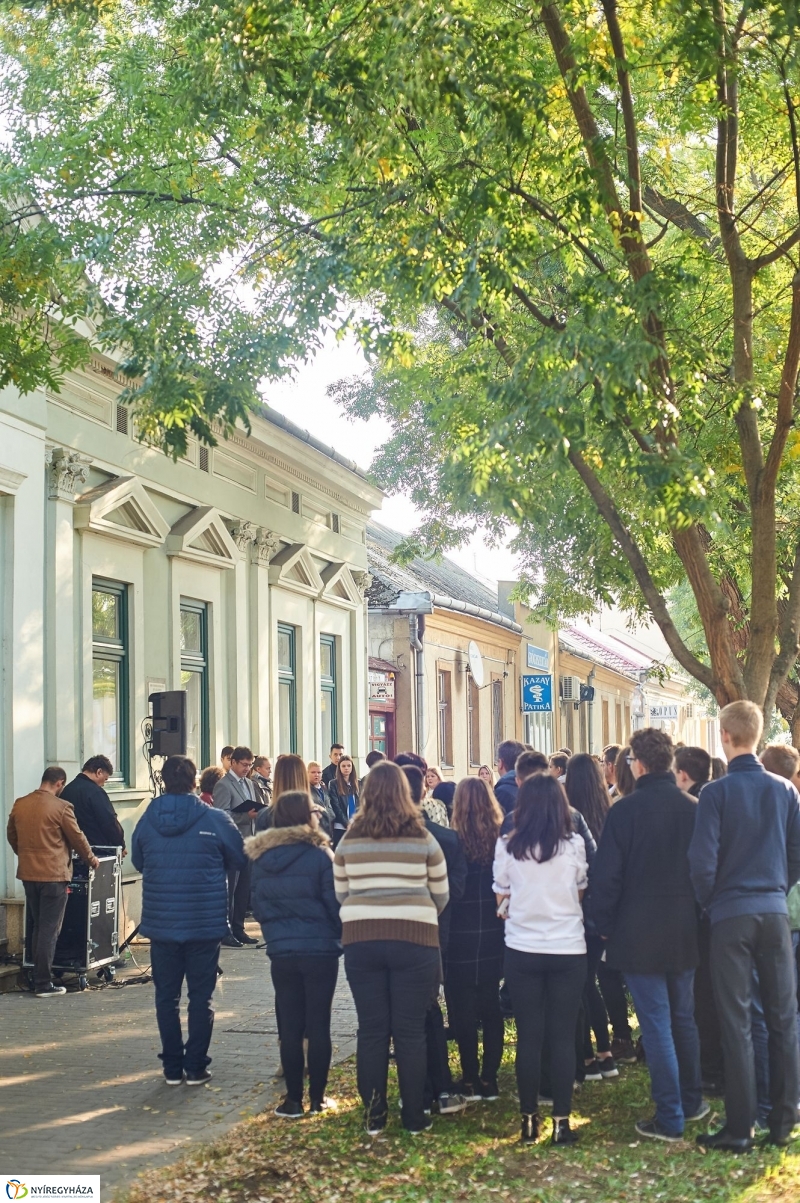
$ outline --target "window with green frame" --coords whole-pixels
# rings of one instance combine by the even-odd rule
[[[333,744],[338,742],[338,710],[336,648],[336,636],[322,634],[320,638],[320,670],[321,754],[326,755]]]
[[[204,603],[181,598],[180,614],[181,687],[186,691],[187,755],[199,769],[210,763],[209,734],[208,614],[208,606]]]
[[[278,641],[278,714],[279,740],[278,753],[297,753],[297,698],[296,675],[296,627],[278,623],[277,633]]]
[[[92,744],[89,755],[107,755],[114,767],[111,784],[128,785],[130,764],[129,711],[129,666],[128,587],[122,583],[93,579],[92,586]]]

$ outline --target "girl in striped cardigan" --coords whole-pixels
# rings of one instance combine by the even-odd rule
[[[387,1086],[390,1038],[393,1038],[402,1103],[401,1119],[406,1130],[416,1134],[432,1125],[422,1108],[426,1069],[425,1013],[440,984],[438,917],[449,899],[446,865],[439,844],[426,829],[411,797],[407,781],[399,766],[385,761],[374,766],[365,781],[359,810],[335,853],[334,882],[341,913],[345,968],[358,1013],[357,1069],[359,1090],[366,1109],[366,1130],[373,1135],[384,1129],[387,1117]]]

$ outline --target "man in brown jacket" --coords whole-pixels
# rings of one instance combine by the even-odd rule
[[[58,766],[46,768],[39,789],[16,800],[9,816],[7,838],[18,859],[17,878],[23,882],[28,912],[32,920],[31,949],[34,971],[35,993],[37,997],[50,997],[66,993],[65,989],[52,983],[52,964],[66,906],[68,885],[72,878],[71,849],[95,869],[99,863],[77,823],[72,805],[58,796],[66,782],[66,773]]]

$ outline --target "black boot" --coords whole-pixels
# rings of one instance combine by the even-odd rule
[[[557,1145],[572,1145],[578,1142],[579,1138],[579,1134],[571,1130],[568,1117],[553,1121],[553,1131],[552,1144]]]
[[[522,1119],[520,1142],[528,1144],[537,1142],[540,1133],[540,1124],[538,1112],[531,1114],[523,1114]]]

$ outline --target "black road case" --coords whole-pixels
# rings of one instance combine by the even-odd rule
[[[112,856],[107,850],[94,849],[100,864],[93,871],[79,858],[73,857],[73,878],[68,889],[68,896],[64,919],[56,947],[53,965],[54,974],[75,973],[78,978],[80,989],[87,989],[89,972],[98,971],[98,976],[110,981],[114,976],[114,966],[119,954],[119,929],[122,850],[115,850]],[[24,968],[33,967],[31,944],[32,922],[26,909],[26,934]]]

